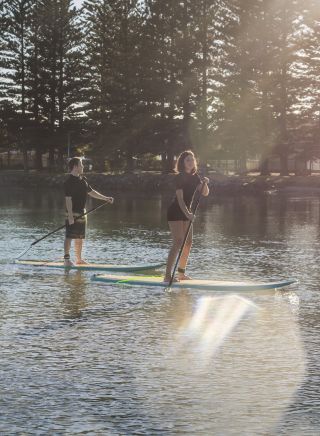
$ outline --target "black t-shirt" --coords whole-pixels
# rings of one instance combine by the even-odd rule
[[[197,188],[201,182],[201,180],[198,174],[179,173],[179,174],[175,176],[175,191],[181,189],[182,189],[183,193],[183,198],[186,205],[188,209],[190,208],[194,194]],[[187,219],[185,215],[181,209],[178,202],[176,194],[173,200],[168,209],[167,216],[168,221],[174,221],[181,220],[186,221]]]
[[[193,197],[194,194],[196,189],[201,182],[201,180],[198,174],[179,173],[176,177],[175,180],[175,189],[177,190],[182,189],[183,193],[183,198],[187,208],[190,208]],[[177,201],[176,195],[174,201]]]
[[[87,197],[87,193],[92,191],[91,187],[88,183],[85,177],[81,177],[73,176],[71,173],[65,182],[64,187],[65,197],[71,197],[72,201],[72,211],[75,213],[83,213],[84,211]]]

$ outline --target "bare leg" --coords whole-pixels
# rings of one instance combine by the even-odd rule
[[[73,264],[70,259],[70,253],[71,243],[72,239],[68,238],[65,238],[64,245],[64,265],[67,266],[72,266]]]
[[[168,223],[170,228],[173,240],[172,246],[170,250],[168,255],[166,271],[164,281],[170,281],[172,273],[172,270],[183,241],[184,235],[183,231],[184,227],[183,225],[184,221],[169,221]]]
[[[82,264],[87,264],[87,262],[82,259],[81,254],[82,256],[83,239],[75,239],[75,247],[76,263],[77,265]]]
[[[180,271],[178,273],[179,280],[187,280],[191,278],[185,274],[185,270],[187,265],[188,259],[192,245],[193,233],[193,225],[191,225],[189,233],[183,250],[180,259],[179,263],[179,267]],[[184,230],[183,228],[184,235],[185,235],[188,229],[189,224],[189,220],[188,222],[183,222]]]

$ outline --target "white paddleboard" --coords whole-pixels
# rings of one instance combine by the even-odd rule
[[[234,292],[238,291],[263,290],[281,288],[295,283],[295,280],[272,281],[268,282],[244,281],[226,281],[208,280],[195,279],[191,280],[186,280],[172,283],[171,287],[176,288],[194,288],[203,290],[226,291],[230,291]],[[103,274],[94,274],[92,280],[101,282],[126,285],[147,286],[167,287],[168,283],[163,281],[163,277],[141,276],[115,275]]]
[[[164,263],[129,265],[96,264],[91,263],[79,265],[68,266],[66,267],[62,261],[56,262],[40,260],[16,260],[15,263],[22,265],[41,267],[62,268],[66,269],[85,270],[94,270],[107,271],[130,272],[143,271],[148,270],[152,270],[160,268],[166,264]]]

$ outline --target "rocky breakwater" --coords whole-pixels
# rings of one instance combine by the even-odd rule
[[[140,173],[126,173],[117,175],[101,173],[87,173],[86,176],[89,183],[95,188],[104,192],[115,192],[119,191],[126,192],[163,192],[169,191],[173,189],[174,174]],[[18,171],[2,171],[0,174],[0,188],[15,188],[42,189],[53,188],[62,189],[65,180],[69,174],[44,173],[32,171],[28,172]]]
[[[274,175],[272,176],[261,176],[257,175],[229,176],[218,174],[209,174],[211,195],[251,195],[270,194],[280,192],[294,192],[301,193],[305,192],[318,194],[320,191],[320,176],[316,175],[304,177],[300,176],[295,176],[283,177]],[[146,172],[139,173],[126,173],[117,175],[101,173],[90,173],[86,174],[89,183],[96,189],[106,193],[120,192],[141,193],[169,193],[174,191],[174,174],[166,174]],[[62,189],[63,183],[68,174],[47,173],[31,171],[26,173],[22,171],[0,171],[0,189],[7,188],[50,189],[54,188],[58,189]]]

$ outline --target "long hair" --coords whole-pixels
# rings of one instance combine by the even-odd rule
[[[194,154],[191,150],[185,150],[187,151],[183,151],[178,157],[176,162],[175,169],[174,169],[176,173],[184,173],[185,171],[185,166],[184,162],[185,158],[189,155],[191,155],[195,158]],[[197,165],[196,158],[194,167],[191,172],[191,174],[195,174],[197,171]]]

